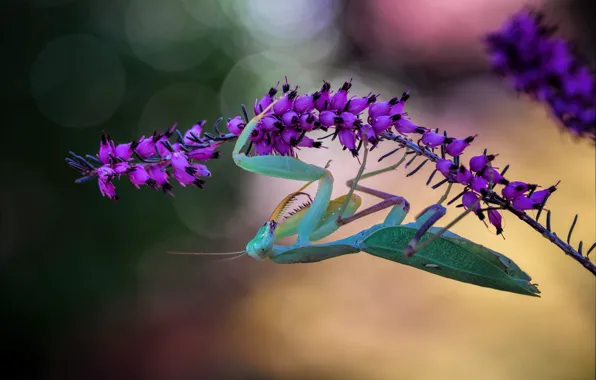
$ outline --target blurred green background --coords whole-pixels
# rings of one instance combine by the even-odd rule
[[[3,130],[0,224],[1,375],[3,379],[444,379],[593,379],[595,375],[595,278],[523,224],[506,215],[505,241],[470,217],[455,227],[456,232],[510,256],[539,283],[544,296],[539,300],[461,284],[361,254],[312,265],[278,266],[244,258],[225,263],[197,257],[169,256],[166,251],[233,251],[242,249],[281,198],[300,184],[243,173],[230,162],[231,145],[223,148],[223,158],[208,163],[213,175],[205,189],[175,187],[175,199],[147,189],[137,190],[125,181],[118,182],[119,203],[101,197],[95,183],[73,184],[78,174],[63,162],[68,152],[96,154],[102,130],[121,143],[178,123],[186,129],[197,120],[239,115],[241,103],[250,104],[286,75],[304,91],[313,91],[326,79],[337,85],[353,77],[355,93],[377,92],[388,98],[412,88],[408,111],[419,124],[447,129],[456,137],[480,133],[470,153],[478,153],[485,147],[499,155],[498,165],[512,164],[509,176],[546,185],[563,182],[549,204],[555,230],[565,233],[576,211],[581,213],[574,237],[589,242],[595,239],[594,148],[560,133],[543,108],[515,95],[487,69],[480,39],[484,32],[497,27],[509,14],[528,4],[546,9],[548,19],[561,24],[562,35],[574,38],[587,56],[594,56],[589,1],[395,0],[346,1],[338,0],[4,0],[0,5],[3,53],[0,65]],[[369,183],[409,198],[415,212],[439,198],[439,193],[423,186],[426,175],[406,179],[403,169]],[[341,184],[357,171],[348,154],[335,146],[301,157],[320,166],[332,158],[337,197],[346,191]],[[346,236],[382,219],[383,215],[367,217],[333,236]]]

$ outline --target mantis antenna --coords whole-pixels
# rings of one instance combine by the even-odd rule
[[[224,256],[237,255],[237,256],[229,258],[218,260],[215,261],[227,261],[235,259],[244,256],[246,253],[245,249],[241,251],[231,252],[217,252],[213,253],[203,252],[179,252],[169,251],[166,253],[171,254],[187,255],[208,256]]]

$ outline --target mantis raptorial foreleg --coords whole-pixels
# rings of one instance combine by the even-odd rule
[[[233,159],[238,166],[248,171],[274,177],[304,181],[319,181],[319,186],[317,194],[311,206],[306,212],[298,228],[298,235],[297,242],[302,243],[308,242],[329,204],[333,185],[333,176],[327,169],[305,163],[293,157],[287,156],[248,156],[241,151],[256,127],[258,123],[275,103],[273,103],[260,114],[255,117],[247,124],[236,142],[233,152]],[[269,226],[270,231],[260,231],[270,238],[274,238],[273,231],[276,226]]]

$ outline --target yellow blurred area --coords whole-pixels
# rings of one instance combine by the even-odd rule
[[[453,231],[510,257],[540,285],[543,298],[531,298],[473,286],[438,277],[362,253],[313,264],[284,266],[267,264],[266,275],[254,279],[250,293],[228,319],[229,336],[243,359],[281,376],[302,374],[307,368],[348,379],[588,379],[594,377],[595,291],[593,276],[530,228],[511,215],[505,214],[505,240],[486,229],[477,218],[470,216],[454,227]],[[552,227],[561,236],[566,236],[575,212],[581,213],[573,235],[574,246],[582,239],[590,243],[595,239],[594,148],[586,143],[575,143],[568,135],[561,135],[542,109],[499,92],[493,82],[463,83],[461,88],[454,88],[443,105],[451,116],[447,118],[440,112],[425,112],[435,117],[431,125],[447,129],[452,135],[461,137],[478,133],[474,125],[482,125],[481,134],[467,151],[466,157],[481,153],[483,146],[500,155],[493,164],[501,168],[510,163],[508,178],[549,186],[561,179],[561,184],[547,204],[553,214]],[[421,173],[411,178],[405,178],[404,168],[367,180],[367,184],[384,191],[405,196],[413,206],[407,222],[424,206],[436,202],[442,193],[424,186],[427,176]],[[259,209],[250,210],[251,215],[265,216],[285,194],[301,184],[254,176],[255,189],[251,195]],[[336,196],[346,192],[345,180],[355,175],[358,166],[347,161],[348,153],[332,148],[317,156],[309,154],[307,161],[322,165],[331,154]],[[358,221],[343,228],[328,240],[344,237],[382,221],[385,212]],[[369,170],[397,162],[397,155],[381,163],[375,162],[378,154],[371,154]],[[450,208],[443,225],[460,213],[461,209]],[[365,195],[364,208],[375,201]],[[482,101],[482,94],[491,100],[490,105]],[[420,101],[414,98],[410,104],[415,108]]]

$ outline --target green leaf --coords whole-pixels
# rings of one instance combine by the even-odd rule
[[[510,259],[503,255],[450,232],[446,232],[436,240],[410,258],[406,257],[402,252],[413,237],[417,230],[416,224],[411,224],[383,228],[374,232],[363,240],[362,244],[362,250],[375,256],[410,266],[444,277],[480,286],[526,295],[537,296],[540,292],[536,286],[530,283],[531,278]],[[433,233],[441,229],[435,226],[422,237],[421,243],[431,237]]]

